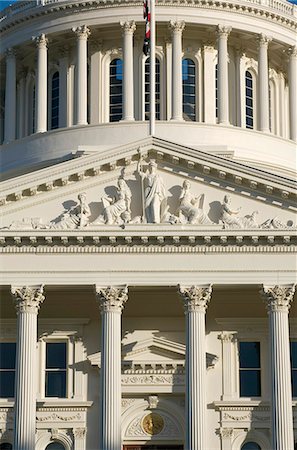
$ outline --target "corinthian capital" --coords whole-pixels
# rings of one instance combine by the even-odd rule
[[[287,312],[289,311],[295,290],[295,285],[293,284],[291,285],[286,285],[264,286],[262,287],[261,294],[265,301],[268,312]]]
[[[171,20],[168,25],[171,32],[174,33],[182,33],[185,27],[185,22],[183,21],[175,21]]]
[[[290,47],[288,50],[288,52],[287,52],[290,58],[296,58],[297,56],[297,46],[292,46],[294,47]]]
[[[128,299],[128,286],[113,286],[103,287],[95,286],[97,300],[99,304],[100,308],[102,312],[121,312],[124,307],[124,305]]]
[[[32,37],[32,39],[35,43],[38,49],[39,48],[47,48],[48,43],[48,39],[47,39],[45,34],[43,33],[38,36],[36,36]]]
[[[37,314],[41,305],[45,298],[43,291],[44,285],[38,285],[36,286],[11,286],[11,294],[13,298],[17,312],[17,314],[22,313],[32,313]]]
[[[135,21],[122,21],[121,20],[120,25],[123,31],[123,34],[133,34],[135,32],[136,28],[136,26]]]
[[[5,51],[5,55],[7,59],[11,58],[15,58],[16,54],[16,53],[15,49],[11,48],[9,48]]]
[[[184,304],[185,312],[192,312],[196,311],[205,313],[209,302],[211,297],[212,289],[212,285],[202,286],[193,286],[187,287],[179,285],[179,293],[181,296]]]
[[[83,39],[87,40],[91,33],[89,28],[85,25],[81,25],[83,26],[74,27],[73,26],[72,31],[76,34],[78,39]]]
[[[271,40],[272,40],[271,37],[264,35],[266,34],[260,33],[262,34],[259,34],[258,38],[258,42],[259,46],[266,46],[266,48]]]
[[[228,38],[228,37],[232,30],[232,28],[231,26],[227,26],[219,24],[217,27],[217,33],[218,37],[221,37]]]

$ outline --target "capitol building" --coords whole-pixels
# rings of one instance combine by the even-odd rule
[[[297,450],[297,301],[295,290],[297,267],[296,167],[297,157],[297,6],[284,0],[155,0],[155,59],[143,53],[145,25],[141,0],[33,0],[17,2],[0,12],[0,50],[1,54],[0,123],[1,158],[0,229],[1,269],[0,292],[0,450]],[[150,113],[155,90],[155,124]]]

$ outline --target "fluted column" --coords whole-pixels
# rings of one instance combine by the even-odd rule
[[[16,60],[15,51],[11,48],[6,51],[6,74],[5,97],[5,105],[4,128],[4,143],[8,143],[14,140],[16,136]]]
[[[39,36],[32,39],[35,40],[37,47],[37,67],[36,90],[36,133],[41,132],[47,132],[47,47],[48,41],[44,33]]]
[[[258,80],[259,92],[258,96],[259,100],[258,104],[259,110],[259,130],[265,132],[270,132],[269,125],[269,83],[268,60],[268,44],[272,40],[263,34],[260,34],[258,41],[259,45],[258,52]]]
[[[219,24],[217,28],[218,44],[218,85],[218,122],[225,125],[229,124],[229,91],[228,68],[228,37],[230,33],[232,28],[220,25]]]
[[[37,371],[36,362],[37,324],[37,316],[41,303],[44,301],[43,286],[24,286],[20,287],[11,287],[12,296],[15,303],[17,314],[17,335],[16,358],[15,393],[15,413],[14,436],[14,450],[31,450],[35,448],[36,410],[36,375]]]
[[[77,37],[77,49],[76,86],[77,107],[76,122],[77,125],[87,125],[87,96],[88,92],[87,85],[87,41],[90,34],[89,28],[85,25],[71,29],[76,33]]]
[[[169,26],[172,36],[172,120],[183,121],[183,103],[182,80],[182,33],[185,27],[184,21],[170,21]]]
[[[207,450],[207,442],[205,439],[207,429],[206,424],[206,358],[205,335],[205,315],[208,303],[210,301],[212,289],[211,285],[203,286],[179,287],[179,292],[183,300],[186,318],[186,425],[185,450]]]
[[[297,140],[297,46],[290,49],[289,56],[289,110],[290,132],[290,139],[296,142]]]
[[[131,121],[135,120],[134,115],[134,92],[133,69],[133,36],[136,29],[135,21],[126,22],[121,22],[121,26],[123,31],[123,120],[127,121]]]
[[[101,354],[100,393],[100,415],[99,438],[99,446],[100,450],[121,450],[121,316],[122,310],[128,298],[128,287],[100,287],[96,286],[96,294],[101,310],[102,321]]]
[[[290,357],[289,334],[288,314],[295,290],[295,286],[276,285],[271,287],[263,286],[262,294],[266,303],[269,317],[270,351],[271,375],[271,410],[272,432],[272,450],[294,450],[293,427],[292,398]]]

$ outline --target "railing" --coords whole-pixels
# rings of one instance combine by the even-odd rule
[[[0,22],[15,15],[26,11],[30,9],[37,8],[42,8],[48,5],[58,3],[70,3],[75,0],[26,0],[24,1],[18,1],[13,4],[9,7],[4,9],[0,14]],[[235,3],[243,6],[247,4],[256,4],[265,8],[268,8],[290,16],[297,17],[297,5],[290,3],[285,0],[236,0],[232,2],[232,0],[227,0],[222,3]],[[211,0],[196,0],[195,3],[200,3],[202,6]],[[88,3],[88,0],[85,0],[85,3]],[[163,3],[162,0],[160,0],[160,3]],[[187,2],[183,3],[186,4]]]

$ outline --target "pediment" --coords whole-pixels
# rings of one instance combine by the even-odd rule
[[[107,226],[117,226],[143,225],[144,209],[144,199],[147,194],[145,183],[138,174],[137,169],[140,153],[142,156],[141,172],[149,174],[150,162],[156,161],[156,171],[163,184],[163,197],[166,197],[166,216],[160,217],[160,223],[185,226],[189,224],[211,229],[220,228],[290,228],[295,225],[296,197],[295,182],[239,163],[233,160],[155,138],[148,138],[136,143],[108,150],[103,156],[89,151],[80,152],[80,156],[73,160],[1,183],[2,187],[1,211],[2,215],[2,226],[8,229],[58,229],[73,229],[78,228],[103,230]],[[125,216],[124,211],[114,211],[114,218],[108,224],[105,213],[107,203],[102,200],[108,198],[111,205],[117,203],[119,192],[118,182],[120,178],[124,179],[130,193],[131,207],[130,217]],[[78,196],[85,192],[85,202],[89,208],[87,220],[76,219],[75,223],[55,228],[65,216],[79,206]],[[185,180],[190,180],[190,192],[192,196],[192,210],[186,208],[181,212],[181,198]],[[222,210],[226,194],[229,196],[230,224],[227,213],[223,223]],[[199,217],[192,221],[195,210]]]

